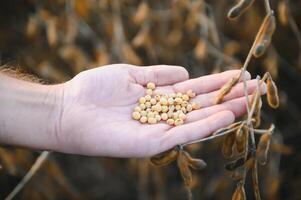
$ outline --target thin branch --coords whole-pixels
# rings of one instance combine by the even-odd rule
[[[267,14],[270,13],[272,11],[270,5],[269,0],[266,0],[264,1],[265,5],[266,12]]]
[[[28,182],[33,176],[40,168],[41,166],[46,160],[50,153],[49,151],[43,151],[36,160],[34,164],[33,164],[31,168],[23,178],[13,190],[5,199],[6,200],[12,200],[20,191]]]

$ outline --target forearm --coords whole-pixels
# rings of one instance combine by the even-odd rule
[[[43,85],[21,80],[0,73],[0,143],[5,144],[23,146],[40,149],[53,149],[57,143],[57,136],[60,113],[60,105],[62,94],[62,85]]]

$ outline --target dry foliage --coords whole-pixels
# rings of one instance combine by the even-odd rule
[[[1,64],[5,64],[14,60],[27,71],[51,83],[66,81],[81,71],[89,68],[119,62],[141,65],[146,65],[162,63],[184,65],[194,77],[232,69],[242,69],[242,73],[221,88],[219,95],[215,99],[215,103],[222,103],[224,96],[228,94],[247,69],[254,74],[263,74],[268,71],[258,82],[257,90],[246,100],[248,107],[248,114],[237,122],[214,133],[210,137],[181,146],[151,158],[152,164],[165,167],[159,168],[149,165],[149,160],[94,158],[89,158],[51,153],[46,161],[17,195],[21,199],[178,199],[185,199],[184,193],[180,188],[182,176],[189,199],[193,196],[197,199],[247,199],[261,198],[274,200],[281,199],[296,199],[300,198],[301,176],[298,172],[301,157],[293,152],[298,151],[300,112],[299,100],[295,92],[300,90],[301,49],[300,18],[299,11],[300,3],[287,0],[272,1],[273,12],[270,8],[268,1],[242,0],[233,5],[227,1],[179,0],[158,1],[114,0],[49,0],[45,1],[29,0],[21,1],[13,0],[14,6],[7,2],[3,2],[1,7],[0,34],[0,44]],[[1,190],[0,197],[5,198],[21,180],[39,155],[31,151],[9,147],[0,147],[0,173]],[[264,80],[267,84],[267,101],[259,96],[259,88]],[[281,107],[273,112],[264,106],[266,101],[272,108]],[[277,129],[272,125],[267,129],[260,129],[276,121]],[[245,179],[249,173],[252,180],[251,184]],[[279,92],[273,80],[280,84]],[[267,165],[257,169],[257,163]],[[283,140],[296,148],[284,145]],[[251,48],[250,43],[258,32]],[[250,193],[252,186],[256,194]],[[200,159],[191,157],[202,157],[206,162]],[[222,154],[217,153],[221,147]],[[254,57],[259,59],[250,61]],[[180,171],[175,168],[176,163]],[[230,176],[234,182],[229,181]]]

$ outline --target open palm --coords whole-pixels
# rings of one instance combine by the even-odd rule
[[[218,90],[228,80],[239,73],[239,70],[233,70],[221,73],[188,80],[188,73],[184,68],[176,66],[165,66],[165,65],[145,67],[139,67],[123,64],[116,64],[86,71],[79,74],[71,80],[64,84],[64,95],[62,112],[58,134],[58,150],[63,152],[74,153],[89,155],[96,155],[122,157],[144,157],[156,154],[171,148],[178,144],[182,144],[188,142],[208,136],[212,132],[233,122],[236,116],[239,116],[245,113],[245,101],[243,97],[243,87],[241,83],[236,86],[225,98],[225,102],[219,105],[212,105],[213,98],[215,97]],[[191,100],[198,103],[204,108],[189,113],[185,124],[181,126],[173,127],[162,122],[154,125],[142,124],[132,119],[131,114],[139,98],[145,94],[145,86],[147,82],[154,82],[157,86],[156,90],[166,93],[177,92],[185,92],[190,89],[196,92],[197,96]],[[253,80],[248,83],[249,92],[253,91],[257,83]],[[250,74],[246,77],[250,80]]]

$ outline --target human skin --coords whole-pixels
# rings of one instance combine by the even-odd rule
[[[193,79],[189,79],[188,73],[183,67],[162,65],[145,67],[140,67],[123,64],[117,64],[100,67],[82,72],[69,81],[58,85],[43,85],[20,80],[10,77],[0,72],[0,142],[4,144],[20,146],[43,150],[50,150],[67,153],[95,156],[126,157],[148,157],[172,148],[177,145],[193,141],[207,136],[211,133],[234,122],[235,118],[246,113],[243,85],[241,82],[233,88],[231,92],[226,96],[223,103],[218,105],[213,105],[212,102],[218,91],[230,78],[239,74],[241,70],[232,70],[217,74],[205,76]],[[163,93],[180,92],[185,92],[190,89],[196,92],[197,96],[191,100],[201,105],[201,109],[190,112],[184,125],[174,127],[162,122],[157,124],[150,125],[141,123],[132,119],[131,114],[139,98],[145,94],[145,86],[149,82],[154,82],[157,86],[156,90]],[[256,89],[256,80],[249,80],[251,75],[246,74],[249,95]],[[262,93],[265,93],[265,85],[262,85]]]

